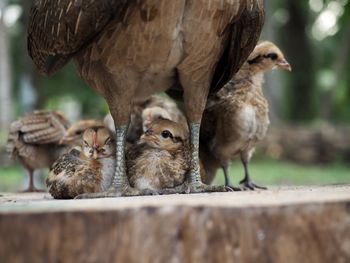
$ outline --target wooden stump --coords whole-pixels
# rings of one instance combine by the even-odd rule
[[[188,195],[158,196],[85,200],[51,200],[48,194],[3,194],[0,198],[0,262],[171,262],[308,262],[350,262],[350,186],[331,186],[333,187],[293,188],[285,188],[259,192],[223,193]]]

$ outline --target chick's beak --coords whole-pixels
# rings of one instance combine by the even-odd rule
[[[282,69],[284,69],[288,71],[292,71],[292,69],[289,63],[286,59],[283,59],[277,62],[277,66]]]
[[[98,159],[98,154],[97,147],[93,147],[93,159],[96,159],[94,160]]]

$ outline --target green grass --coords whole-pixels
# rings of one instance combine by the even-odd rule
[[[15,191],[19,189],[21,185],[21,181],[23,177],[23,170],[19,167],[0,167],[0,192],[2,192]]]
[[[350,163],[337,163],[329,165],[311,165],[306,166],[285,161],[267,160],[260,160],[252,160],[250,166],[250,171],[252,179],[258,184],[265,185],[312,185],[345,184],[350,184]],[[26,177],[25,173],[21,167],[17,166],[13,167],[0,167],[0,192],[16,191],[24,187],[22,180]],[[243,178],[243,167],[239,161],[235,161],[232,165],[230,173],[232,182],[236,184]],[[216,176],[215,183],[218,184],[224,184],[224,179],[221,169]]]
[[[24,182],[24,180],[28,181],[28,177],[25,170],[22,167],[18,166],[10,166],[8,167],[0,167],[0,192],[14,192],[20,190],[24,190],[27,186],[28,182]],[[35,176],[35,185],[39,188],[43,188],[44,182],[44,178],[47,174],[47,170],[43,170],[43,173],[36,173]]]
[[[265,185],[320,185],[350,183],[350,164],[338,163],[327,165],[302,165],[284,161],[270,160],[252,160],[249,166],[251,176],[255,183]],[[230,172],[230,176],[233,183],[237,184],[239,180],[243,179],[244,173],[243,167],[239,161],[237,161],[232,164]],[[224,177],[222,171],[219,171],[214,182],[220,184],[224,184]]]

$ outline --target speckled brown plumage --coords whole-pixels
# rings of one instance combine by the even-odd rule
[[[189,169],[190,162],[189,158],[188,137],[188,132],[180,125],[169,120],[158,119],[150,124],[150,127],[142,137],[138,144],[131,146],[127,153],[127,164],[129,181],[132,187],[142,190],[151,190],[156,191],[165,188],[171,188],[183,184],[185,179],[185,174]]]
[[[145,101],[135,103],[132,110],[130,118],[130,123],[127,134],[127,141],[131,143],[135,143],[139,140],[141,135],[146,131],[150,123],[159,118],[168,119],[172,121],[176,122],[182,125],[187,128],[187,123],[186,119],[184,115],[179,109],[174,101],[169,98],[162,96],[158,95],[154,95]],[[111,130],[114,131],[115,127],[113,119],[110,113],[108,113],[104,120],[105,125]]]
[[[98,128],[90,128],[85,131],[83,135],[83,141],[81,149],[73,149],[69,152],[61,156],[52,166],[48,177],[46,183],[50,193],[55,199],[70,199],[84,193],[96,193],[107,189],[111,182],[112,177],[114,173],[115,158],[114,139],[111,133],[105,127],[100,127]]]
[[[147,99],[150,95],[174,87],[181,87],[184,93],[184,105],[187,119],[191,126],[192,162],[190,177],[193,193],[204,186],[200,183],[198,152],[198,130],[208,94],[219,90],[237,71],[253,49],[260,35],[264,17],[263,0],[140,0],[134,1],[120,0],[84,1],[62,0],[35,0],[32,10],[28,33],[28,45],[29,53],[41,72],[52,73],[66,63],[70,58],[74,56],[77,69],[82,78],[106,99],[111,113],[116,125],[117,135],[117,162],[114,183],[115,191],[124,194],[138,194],[129,187],[126,177],[124,155],[125,136],[132,106],[135,102]],[[113,193],[105,193],[105,196],[113,196]]]
[[[94,119],[83,119],[85,120],[80,120],[72,124],[67,130],[64,137],[61,139],[60,144],[76,146],[76,145],[80,145],[81,143],[82,136],[85,130],[89,128],[93,128],[105,126],[102,120]]]
[[[59,112],[40,111],[36,111],[32,113],[29,113],[15,121],[11,124],[7,144],[7,152],[11,157],[19,160],[20,162],[28,171],[30,179],[30,184],[27,191],[37,191],[33,183],[33,174],[34,170],[50,167],[60,154],[65,150],[65,146],[59,145],[59,141],[63,138],[69,125],[69,123],[65,117]]]
[[[208,100],[207,107],[204,113],[201,130],[202,154],[207,173],[209,177],[206,181],[210,182],[215,175],[217,168],[223,167],[225,174],[226,182],[228,185],[228,166],[234,156],[239,155],[245,167],[246,175],[245,179],[250,181],[248,172],[247,165],[255,148],[256,143],[264,138],[269,124],[268,111],[268,103],[262,91],[263,77],[263,73],[276,67],[290,70],[290,66],[277,46],[270,42],[263,42],[257,46],[239,71],[229,83],[212,98]],[[248,188],[254,188],[254,184],[243,181]]]

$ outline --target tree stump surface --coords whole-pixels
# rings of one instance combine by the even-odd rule
[[[163,262],[299,262],[350,262],[350,185],[320,187],[276,187],[266,191],[135,197],[81,200],[53,200],[48,193],[22,194],[4,193],[0,194],[0,262]]]

